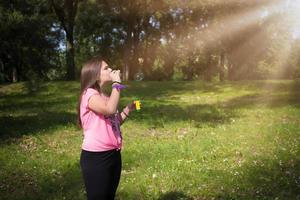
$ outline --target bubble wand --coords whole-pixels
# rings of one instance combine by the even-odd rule
[[[135,102],[134,100],[135,108],[138,112],[141,108],[140,104],[141,106],[140,101],[141,100],[136,100]]]

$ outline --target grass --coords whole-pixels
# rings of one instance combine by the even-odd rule
[[[126,105],[130,100],[141,99],[144,106],[140,112],[132,113],[131,118],[122,127],[124,138],[124,147],[122,151],[123,169],[120,183],[117,193],[117,200],[135,199],[139,200],[148,199],[166,200],[181,199],[198,200],[213,199],[300,199],[300,81],[285,81],[249,81],[218,83],[190,82],[129,82],[129,87],[122,95],[121,105]],[[50,82],[42,84],[37,92],[29,93],[25,83],[20,83],[0,86],[0,199],[86,199],[80,171],[79,161],[82,133],[76,126],[76,109],[79,86],[78,82]]]

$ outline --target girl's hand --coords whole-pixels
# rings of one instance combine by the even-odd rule
[[[136,107],[135,102],[133,102],[129,104],[123,109],[122,113],[123,111],[126,116],[127,117],[128,117],[130,112],[133,111],[137,110],[136,109]]]
[[[135,103],[133,102],[129,104],[128,103],[127,107],[131,113],[132,110],[133,111],[137,110],[136,109]]]
[[[133,102],[129,104],[124,108],[124,112],[125,111],[128,113],[132,111],[135,111],[136,109],[136,107],[135,102]]]
[[[121,82],[120,74],[120,70],[114,70],[110,72],[110,76],[112,81],[119,82]]]

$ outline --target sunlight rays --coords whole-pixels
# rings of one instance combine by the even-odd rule
[[[214,21],[204,21],[192,30],[188,29],[184,29],[181,27],[170,30],[169,33],[180,33],[187,38],[183,42],[179,36],[175,36],[171,41],[172,45],[171,46],[175,47],[179,46],[186,47],[183,53],[187,56],[191,53],[196,49],[206,49],[211,47],[216,46],[217,43],[230,38],[234,39],[234,37],[239,35],[244,33],[242,32],[249,29],[253,26],[266,18],[271,18],[279,12],[285,4],[284,2],[277,3],[273,1],[266,1],[269,3],[259,4],[262,6],[253,6],[249,9],[245,11],[241,11],[233,14],[228,14],[224,16],[220,16],[218,20]],[[216,6],[224,4],[224,1],[215,0]],[[237,2],[237,0],[231,0],[230,3],[226,2],[228,6]],[[247,2],[245,1],[238,1],[241,2]]]
[[[228,40],[233,41],[246,32],[248,32],[260,23],[264,23],[269,20],[270,21],[263,25],[261,30],[252,31],[252,35],[247,36],[246,40],[239,42],[235,45],[232,46],[231,54],[240,60],[239,65],[247,64],[252,58],[258,56],[267,50],[265,44],[267,39],[271,42],[272,35],[280,34],[282,38],[282,32],[290,35],[281,46],[276,59],[278,61],[277,65],[280,66],[276,73],[271,75],[273,76],[269,78],[276,78],[284,71],[287,61],[292,50],[293,39],[300,37],[300,25],[299,21],[300,17],[300,0],[293,1],[285,0],[279,1],[270,1],[260,6],[254,6],[250,9],[236,13],[224,16],[218,20],[205,22],[202,26],[195,27],[195,30],[185,30],[187,38],[183,44],[180,39],[172,41],[174,47],[180,46],[184,47],[184,52],[181,53],[188,56],[198,49],[206,50],[212,47],[216,47],[219,43]],[[283,27],[279,25],[282,30],[278,30],[266,32],[265,29],[277,23],[287,24]],[[251,50],[245,51],[246,49],[252,43],[257,44]],[[222,4],[222,1],[216,1],[216,4]],[[236,3],[237,1],[232,0],[230,3]]]
[[[238,34],[242,34],[242,32],[250,28],[254,25],[260,22],[265,17],[269,18],[279,12],[281,8],[284,4],[284,1],[279,4],[271,4],[267,6],[269,7],[264,8],[258,7],[248,10],[244,12],[226,16],[216,22],[210,22],[207,27],[204,28],[204,30],[197,30],[192,33],[189,33],[191,38],[188,44],[190,46],[199,47],[199,45],[204,45],[206,49],[214,46],[216,42],[224,40],[227,38],[231,38]]]
[[[277,52],[273,53],[276,57],[274,58],[275,62],[274,70],[269,78],[272,79],[280,78],[288,70],[289,64],[289,60],[291,56],[294,51],[300,51],[295,46],[295,41],[298,37],[297,32],[300,31],[300,25],[299,21],[300,17],[300,0],[284,0],[285,4],[282,8],[281,13],[282,11],[283,17],[279,21],[279,23],[284,24],[276,31],[279,31],[275,33],[281,33],[280,37],[277,36],[278,40],[282,39],[281,40],[285,42],[277,42]]]
[[[270,78],[275,78],[284,72],[291,53],[294,51],[293,42],[300,37],[300,0],[279,0],[253,1],[233,0],[228,1],[214,0],[215,5],[209,5],[214,8],[220,6],[233,6],[238,3],[247,5],[252,4],[249,7],[237,10],[231,13],[219,13],[219,17],[214,21],[206,19],[199,19],[199,25],[191,28],[177,27],[164,33],[172,36],[168,39],[160,39],[161,45],[149,47],[150,54],[159,54],[158,48],[162,45],[165,48],[170,49],[169,52],[174,51],[180,51],[181,56],[187,58],[193,54],[202,53],[211,48],[217,48],[225,45],[227,49],[227,53],[234,57],[238,60],[239,68],[252,62],[253,58],[265,55],[265,59],[269,59],[266,54],[269,48],[272,43],[278,43],[276,49],[277,52],[273,51],[275,64],[273,68],[277,67],[274,73],[272,73]],[[200,7],[210,1],[189,1],[190,5],[197,11],[197,5],[194,5],[198,2]],[[285,41],[280,43],[279,39]],[[181,2],[188,2],[187,0]]]

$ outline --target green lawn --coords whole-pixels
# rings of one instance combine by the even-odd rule
[[[130,119],[122,127],[124,138],[124,147],[122,151],[123,167],[121,179],[116,199],[129,200],[157,199],[162,200],[193,199],[197,200],[210,199],[300,199],[300,81],[251,81],[215,83],[196,82],[129,82],[129,88],[123,93],[121,104],[125,105],[131,100],[140,99],[143,104],[142,110],[131,115]],[[79,158],[83,132],[76,126],[76,108],[79,89],[79,82],[49,82],[42,84],[37,92],[29,93],[25,83],[0,85],[0,199],[73,199],[85,199],[85,194],[80,171]]]

